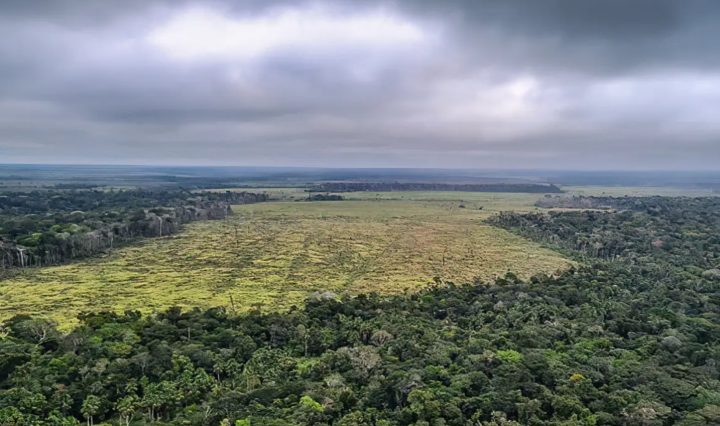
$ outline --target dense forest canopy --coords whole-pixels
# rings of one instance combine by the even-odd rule
[[[540,214],[502,214],[492,222],[573,254],[585,265],[555,276],[539,276],[525,282],[510,274],[490,285],[478,282],[471,285],[443,284],[419,293],[392,297],[372,295],[339,299],[330,294],[318,294],[292,312],[236,315],[223,309],[183,312],[178,309],[147,317],[133,312],[82,315],[82,325],[67,335],[58,334],[51,322],[20,316],[5,323],[0,344],[0,424],[68,425],[106,421],[114,424],[301,425],[713,425],[720,424],[720,277],[718,199],[677,199],[659,198],[606,200],[615,210]]]

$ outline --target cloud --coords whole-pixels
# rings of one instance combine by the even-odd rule
[[[710,1],[633,1],[577,2],[573,0],[465,1],[247,1],[93,1],[59,0],[45,3],[8,0],[0,14],[0,161],[191,164],[571,168],[716,168],[720,152],[720,56],[712,54],[720,29],[715,23],[720,5]]]
[[[173,57],[183,60],[247,60],[280,51],[289,53],[295,50],[316,51],[331,53],[347,48],[356,49],[381,50],[393,49],[398,45],[410,45],[421,42],[425,36],[422,30],[411,22],[404,21],[381,11],[373,11],[365,14],[351,15],[333,14],[320,8],[298,9],[283,8],[263,15],[243,18],[233,18],[211,9],[195,7],[180,12],[149,34],[148,41]]]

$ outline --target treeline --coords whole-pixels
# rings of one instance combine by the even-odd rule
[[[605,205],[618,210],[613,212],[585,210],[579,211],[518,214],[505,212],[490,218],[490,223],[514,231],[534,240],[549,243],[558,247],[607,260],[620,260],[633,263],[648,263],[648,259],[660,259],[676,268],[697,269],[704,270],[718,267],[720,262],[720,197],[693,198],[689,197],[624,197],[620,198],[602,197],[579,197],[581,204],[591,203],[595,206]]]
[[[315,192],[352,192],[369,191],[378,192],[401,191],[457,191],[480,192],[504,192],[527,193],[562,193],[561,189],[554,184],[511,183],[462,184],[434,183],[412,183],[390,182],[330,182],[314,185],[308,191]]]
[[[44,266],[93,255],[125,242],[139,238],[168,235],[177,232],[182,224],[197,220],[222,219],[231,213],[230,205],[259,202],[267,200],[267,195],[242,192],[196,193],[181,190],[165,191],[128,190],[124,191],[39,191],[27,193],[7,193],[0,196],[0,270],[33,266]]]
[[[626,196],[622,197],[598,196],[568,195],[552,195],[548,194],[537,201],[535,206],[546,208],[600,209],[601,210],[613,209],[620,210],[626,210],[645,211],[649,213],[656,213],[670,209],[676,209],[684,204],[689,202],[694,205],[698,198],[703,202],[710,200],[718,200],[718,197],[665,197],[661,196],[635,197]]]
[[[67,335],[59,334],[48,321],[20,316],[4,323],[0,340],[0,425],[71,425],[100,422],[122,425],[371,425],[379,426],[658,425],[720,425],[720,275],[712,272],[719,265],[717,199],[643,199],[644,211],[512,215],[495,222],[549,244],[596,236],[603,246],[622,234],[628,240],[615,261],[606,261],[604,252],[570,251],[586,264],[554,276],[539,276],[524,282],[510,274],[492,284],[443,285],[414,294],[391,297],[368,295],[351,298],[318,297],[287,313],[252,313],[236,316],[221,308],[183,312],[176,308],[154,316],[104,313],[81,315],[81,325]],[[543,232],[527,233],[536,226]]]
[[[332,194],[312,193],[306,197],[305,201],[340,201],[344,200],[344,196],[337,194]]]
[[[135,189],[131,190],[43,190],[27,192],[6,192],[0,193],[0,215],[52,214],[58,212],[124,210],[136,208],[169,207],[182,206],[194,201],[199,197],[209,201],[219,201],[232,203],[255,199],[263,201],[267,195],[244,192],[194,192],[180,189],[164,190]]]

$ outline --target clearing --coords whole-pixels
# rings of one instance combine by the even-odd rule
[[[152,312],[176,305],[184,307],[222,306],[241,311],[261,306],[265,309],[285,309],[301,303],[310,292],[329,290],[339,294],[368,292],[397,293],[421,289],[436,279],[464,283],[477,278],[487,280],[511,270],[523,278],[538,273],[554,273],[572,264],[558,253],[482,222],[490,214],[503,210],[531,210],[539,194],[431,192],[343,193],[350,200],[334,202],[301,202],[285,201],[236,206],[234,216],[226,220],[191,223],[182,233],[169,237],[145,240],[137,244],[118,249],[107,256],[60,266],[26,270],[0,282],[0,321],[19,313],[50,317],[66,329],[74,324],[78,312],[94,310],[136,310]]]

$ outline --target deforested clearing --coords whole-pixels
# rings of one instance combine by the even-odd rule
[[[301,303],[312,292],[331,292],[338,295],[376,292],[388,294],[419,290],[434,282],[468,283],[476,279],[488,280],[510,271],[524,278],[539,273],[551,274],[568,267],[572,262],[553,251],[484,222],[496,210],[530,210],[537,195],[459,194],[413,199],[366,194],[377,198],[331,202],[274,202],[234,207],[234,215],[227,219],[189,224],[181,234],[146,241],[119,249],[103,257],[60,266],[26,270],[0,282],[0,320],[20,313],[49,317],[65,328],[72,326],[77,315],[83,311],[122,310],[157,311],[171,306],[194,307],[222,306],[239,312],[251,309],[282,310]]]

